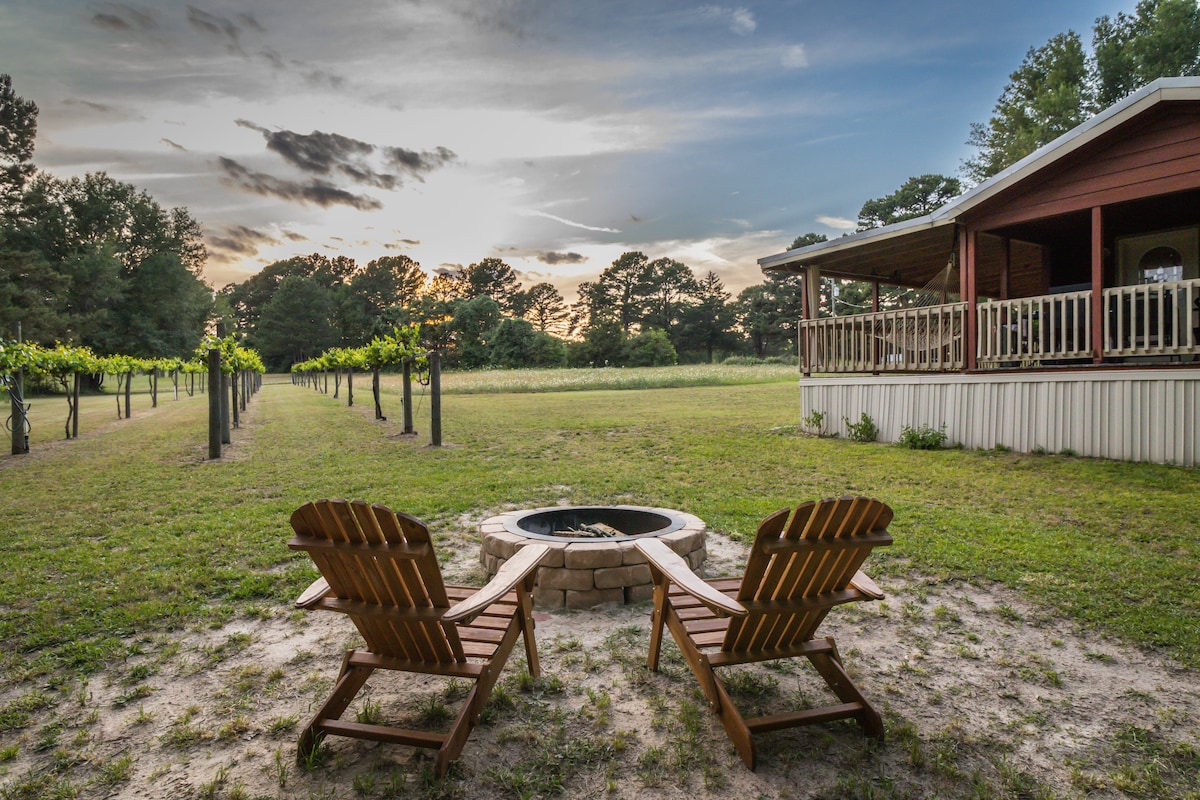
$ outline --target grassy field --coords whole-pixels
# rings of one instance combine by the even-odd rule
[[[822,496],[866,493],[893,505],[895,546],[873,557],[875,577],[919,575],[938,583],[1001,583],[1084,630],[1162,652],[1191,667],[1200,666],[1200,471],[1074,458],[956,450],[926,452],[798,435],[798,396],[791,368],[735,374],[614,371],[588,376],[565,373],[448,375],[443,403],[445,448],[429,448],[427,398],[417,396],[417,438],[400,437],[394,383],[383,401],[389,422],[371,421],[369,379],[356,380],[356,407],[280,379],[263,387],[225,460],[206,463],[206,397],[163,394],[152,412],[148,396],[134,397],[135,419],[117,422],[111,395],[86,399],[80,441],[54,443],[38,438],[32,455],[0,459],[0,548],[8,565],[0,574],[0,666],[0,755],[42,714],[65,701],[87,677],[118,664],[148,637],[278,613],[316,575],[307,561],[286,549],[288,514],[305,500],[336,496],[381,502],[428,520],[446,554],[473,546],[473,522],[503,509],[570,503],[627,503],[680,508],[699,515],[711,528],[745,540],[763,515],[783,506]]]

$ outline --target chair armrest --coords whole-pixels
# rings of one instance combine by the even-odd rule
[[[313,606],[330,593],[331,588],[323,576],[314,581],[300,596],[295,602],[295,606],[301,608],[309,608]]]
[[[745,616],[749,613],[740,603],[720,592],[697,576],[683,559],[659,539],[649,538],[636,540],[633,545],[644,555],[655,570],[669,581],[674,583],[688,594],[720,616]]]
[[[469,623],[472,619],[515,587],[536,569],[550,549],[546,544],[527,544],[516,555],[508,559],[492,579],[482,588],[474,594],[451,607],[442,617],[443,621],[454,623]]]
[[[858,570],[850,582],[850,586],[856,589],[869,598],[873,600],[880,600],[884,598],[885,594],[871,578],[861,571]]]

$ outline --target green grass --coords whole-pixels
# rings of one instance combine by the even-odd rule
[[[1200,666],[1200,594],[1193,568],[1200,559],[1200,472],[1182,468],[963,450],[928,452],[794,436],[800,406],[793,371],[785,367],[769,382],[653,389],[485,393],[487,388],[538,387],[574,371],[449,374],[443,406],[445,448],[429,449],[427,436],[398,438],[398,398],[385,397],[386,425],[370,420],[369,380],[357,382],[356,407],[278,378],[252,401],[251,424],[221,463],[206,463],[206,397],[160,395],[159,409],[88,438],[0,462],[0,495],[6,499],[0,547],[21,569],[0,573],[4,687],[62,670],[83,675],[127,656],[126,636],[226,620],[264,606],[284,607],[316,575],[307,559],[287,551],[288,515],[304,500],[333,496],[379,501],[423,518],[451,544],[469,545],[460,517],[479,518],[505,508],[556,503],[630,503],[681,508],[700,516],[713,528],[747,540],[761,516],[790,503],[844,493],[875,495],[895,508],[895,546],[872,557],[876,576],[913,570],[945,580],[999,581],[1092,629],[1144,646],[1162,648],[1189,665]],[[714,373],[758,368],[597,371],[604,382],[632,375],[651,383],[703,382]],[[215,662],[248,643],[232,640],[208,655]],[[428,398],[418,405],[417,429],[427,432]],[[7,707],[7,725],[20,725],[24,709]]]

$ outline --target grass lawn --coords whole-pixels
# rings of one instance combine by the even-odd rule
[[[370,376],[355,378],[355,408],[277,377],[252,401],[247,424],[221,463],[206,463],[206,396],[171,398],[168,383],[152,413],[147,395],[134,397],[135,419],[116,422],[112,396],[85,399],[81,441],[53,443],[37,437],[32,455],[0,459],[0,544],[7,566],[0,574],[0,756],[41,714],[62,704],[88,676],[114,667],[150,636],[277,614],[316,576],[307,559],[287,551],[288,515],[305,500],[338,495],[384,503],[429,521],[446,555],[472,546],[475,521],[504,509],[555,504],[627,503],[684,509],[736,539],[748,540],[761,516],[783,506],[823,496],[860,493],[881,498],[895,509],[894,546],[872,556],[874,578],[918,576],[938,583],[1000,583],[1091,634],[1156,650],[1192,668],[1200,666],[1200,470],[1061,457],[958,450],[927,452],[797,435],[799,406],[793,370],[784,368],[724,377],[698,369],[693,376],[639,374],[631,385],[620,374],[594,388],[572,373],[526,375],[536,392],[508,391],[522,374],[446,375],[442,449],[428,448],[428,399],[417,390],[416,438],[401,437],[396,383],[389,381],[383,398],[387,424],[371,420]],[[66,401],[56,397],[37,404],[51,406],[60,434]],[[604,388],[630,385],[672,388]]]

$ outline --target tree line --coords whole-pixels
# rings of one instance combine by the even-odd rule
[[[184,357],[194,350],[204,333],[214,311],[212,291],[201,278],[206,256],[199,223],[183,208],[165,209],[146,192],[101,173],[63,179],[36,169],[32,161],[37,125],[37,105],[15,94],[9,75],[0,75],[0,335],[10,335],[16,322],[21,322],[26,339],[50,347],[57,341],[85,347],[101,355],[121,353],[143,358]]]
[[[248,343],[260,352],[270,369],[284,369],[334,348],[353,348],[407,326],[419,328],[421,348],[441,352],[447,366],[459,369],[578,366],[644,366],[713,361],[736,353],[763,357],[792,355],[795,310],[800,291],[793,278],[771,278],[733,298],[715,272],[699,276],[680,261],[627,251],[594,279],[580,284],[576,303],[568,304],[559,290],[545,281],[525,287],[511,266],[499,258],[485,258],[462,269],[428,274],[413,259],[403,255],[379,257],[360,267],[352,259],[316,253],[275,262],[244,282],[227,287],[221,294]]]

